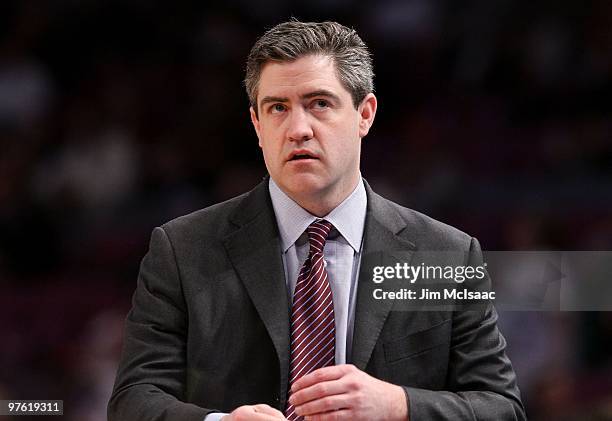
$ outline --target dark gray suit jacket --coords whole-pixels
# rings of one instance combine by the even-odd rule
[[[108,406],[108,420],[113,421],[165,420],[200,421],[212,410],[229,411],[246,404],[265,403],[282,410],[286,401],[289,366],[289,308],[278,229],[265,180],[249,193],[172,221],[153,231],[149,251],[142,263],[131,310],[127,318],[123,352],[113,393]],[[505,352],[505,341],[497,327],[497,314],[491,305],[472,311],[393,311],[394,301],[372,301],[372,263],[385,264],[385,257],[396,252],[408,258],[420,250],[455,251],[465,256],[464,264],[478,265],[481,254],[477,241],[464,233],[412,210],[404,208],[375,194],[366,183],[368,201],[364,237],[364,246],[355,314],[353,350],[350,360],[355,366],[380,379],[404,386],[408,397],[411,420],[523,420],[525,416],[513,370]],[[482,288],[489,287],[487,277]]]

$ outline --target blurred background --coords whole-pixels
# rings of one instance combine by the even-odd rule
[[[152,229],[165,221],[244,192],[258,183],[266,172],[249,119],[247,98],[242,85],[245,59],[252,44],[265,29],[292,16],[305,20],[337,20],[356,29],[373,51],[379,108],[374,128],[364,141],[362,174],[379,193],[478,237],[485,250],[612,250],[612,5],[611,1],[445,0],[385,0],[363,3],[352,0],[312,0],[302,6],[274,0],[259,4],[244,0],[226,0],[218,4],[101,0],[3,0],[0,4],[0,358],[0,399],[64,399],[65,419],[79,421],[104,420],[122,340],[122,326]],[[499,318],[531,420],[612,420],[612,312],[503,312]]]

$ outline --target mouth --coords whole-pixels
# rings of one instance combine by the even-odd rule
[[[295,161],[314,160],[318,160],[319,158],[314,154],[308,151],[304,150],[298,150],[293,152],[292,152],[289,157],[288,161]]]

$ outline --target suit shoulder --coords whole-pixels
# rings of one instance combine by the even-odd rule
[[[177,237],[185,239],[189,238],[206,236],[211,237],[217,237],[219,233],[226,232],[229,225],[229,217],[238,207],[248,193],[243,194],[230,199],[176,218],[165,223],[160,227],[166,231],[170,237]]]
[[[405,207],[393,202],[388,201],[396,210],[405,222],[408,229],[413,231],[415,238],[420,239],[421,247],[426,247],[435,250],[446,250],[469,249],[473,237],[455,227],[454,227],[415,210]]]

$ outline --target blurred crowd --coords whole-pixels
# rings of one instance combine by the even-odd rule
[[[267,28],[292,16],[305,20],[337,20],[356,29],[373,51],[379,109],[374,129],[363,141],[362,174],[382,195],[453,225],[477,237],[486,250],[612,250],[612,3],[608,1],[446,0],[386,0],[364,3],[353,0],[313,0],[301,6],[275,0],[260,5],[244,0],[227,0],[221,4],[99,0],[6,0],[0,3],[0,339],[0,399],[64,399],[66,419],[82,421],[104,420],[122,340],[122,325],[152,228],[165,221],[242,193],[258,183],[266,172],[249,119],[248,100],[242,84],[245,59],[254,40]],[[612,312],[507,312],[499,318],[518,375],[530,419],[612,419]]]

